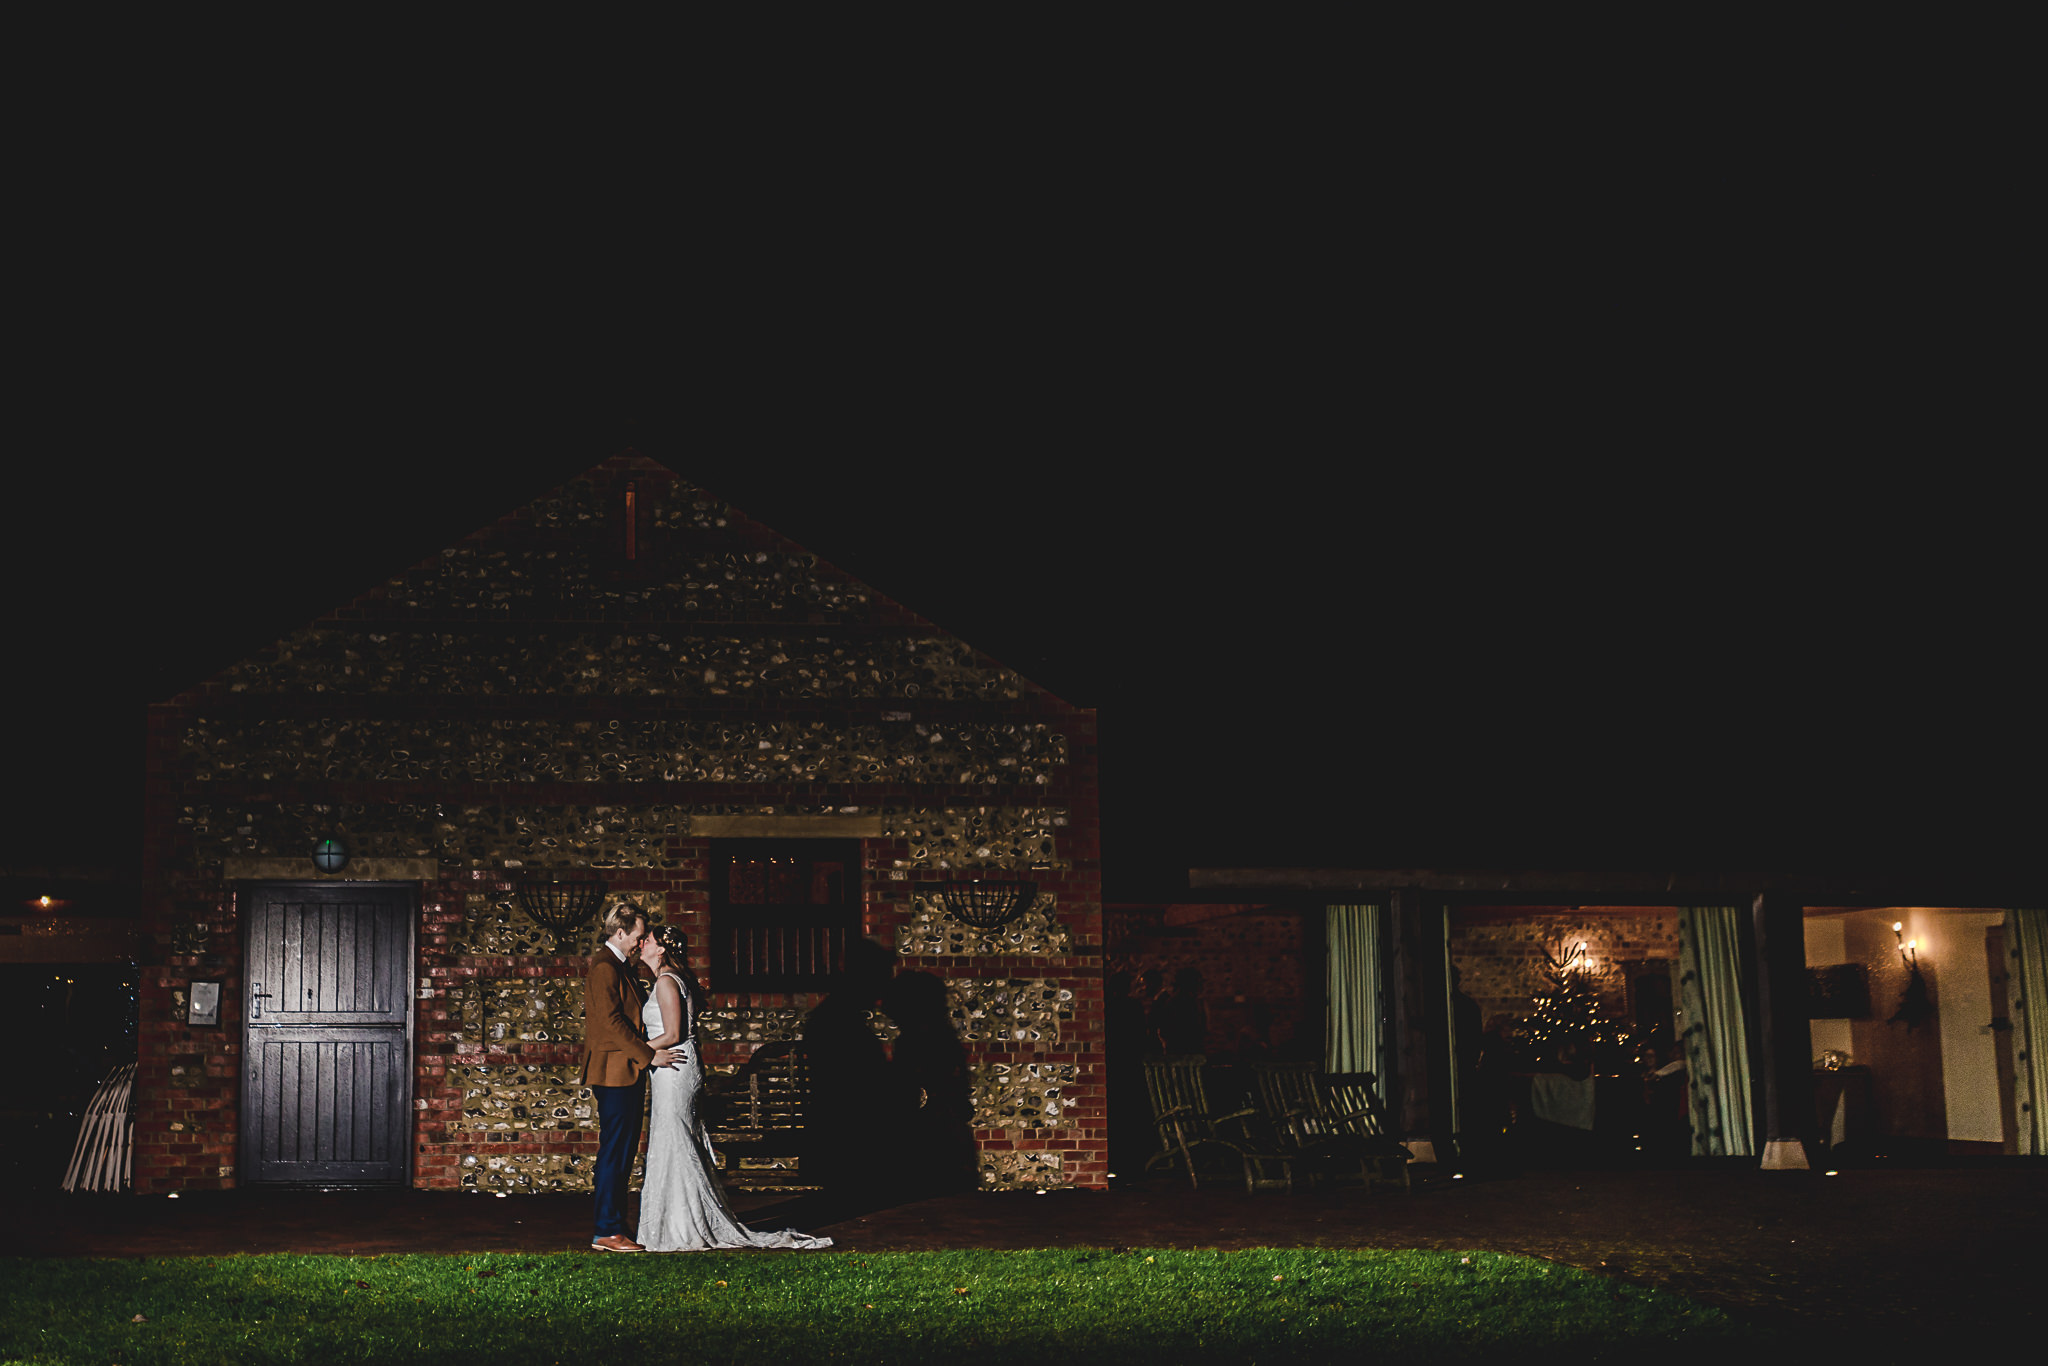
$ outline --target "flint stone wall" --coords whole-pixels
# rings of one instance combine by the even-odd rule
[[[232,668],[225,675],[231,695],[330,694],[337,697],[406,694],[435,696],[758,697],[800,702],[881,699],[962,701],[1018,698],[1022,682],[1014,672],[988,666],[961,642],[935,637],[877,636],[856,643],[791,634],[767,638],[707,635],[659,627],[511,636],[486,631],[346,630],[323,626],[295,632],[264,656]]]
[[[677,843],[690,837],[692,816],[843,815],[841,807],[811,804],[616,805],[604,804],[534,807],[462,804],[453,802],[335,803],[250,801],[185,804],[174,818],[197,860],[304,855],[320,839],[338,835],[355,859],[431,857],[477,870],[538,865],[567,868],[676,870],[684,863]],[[895,872],[991,869],[1040,870],[1072,867],[1057,838],[1070,820],[1065,807],[947,807],[881,808],[882,833],[908,846],[889,862]]]
[[[185,729],[180,750],[194,780],[526,782],[888,783],[1042,785],[1067,761],[1066,738],[1042,723],[877,724],[835,728],[823,720],[554,720],[442,717],[426,719],[199,718]]]

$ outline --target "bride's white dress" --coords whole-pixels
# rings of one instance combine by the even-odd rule
[[[802,1235],[793,1231],[753,1232],[736,1220],[724,1196],[698,1109],[704,1072],[689,1018],[678,1050],[683,1056],[672,1067],[651,1069],[649,1135],[636,1240],[652,1252],[741,1248],[818,1249],[832,1247],[832,1239]],[[664,1032],[657,992],[651,992],[643,1008],[643,1024],[650,1039]],[[677,979],[687,1017],[691,1013],[689,989]]]

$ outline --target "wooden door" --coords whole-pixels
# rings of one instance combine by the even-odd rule
[[[407,1180],[410,1139],[410,1035],[415,891],[409,883],[249,884],[241,895],[247,937],[240,1179],[246,1183],[402,1184]]]

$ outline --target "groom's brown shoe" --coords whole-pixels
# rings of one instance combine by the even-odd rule
[[[645,1247],[622,1235],[610,1235],[605,1237],[594,1239],[591,1244],[592,1249],[604,1252],[639,1253],[646,1251]]]

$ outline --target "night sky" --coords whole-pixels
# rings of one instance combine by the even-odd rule
[[[1191,864],[1856,870],[2037,867],[2044,810],[2039,379],[2013,282],[2032,214],[1996,130],[2018,126],[1996,81],[1951,106],[1883,68],[1881,92],[1756,122],[1746,87],[1701,91],[1673,124],[1539,67],[1540,95],[1424,80],[1423,99],[1290,74],[1278,96],[1200,67],[1187,93],[1154,98],[1155,61],[1103,111],[1057,96],[998,131],[929,111],[878,126],[868,106],[683,110],[641,90],[585,126],[533,93],[414,110],[402,99],[250,99],[168,63],[162,99],[123,77],[32,138],[23,187],[0,548],[7,593],[0,867],[137,865],[143,711],[629,444],[1071,701],[1100,708],[1109,895],[1173,897]]]
[[[647,365],[614,385],[552,388],[546,364],[437,375],[422,341],[388,364],[334,365],[332,351],[258,361],[246,344],[218,376],[193,359],[130,393],[79,388],[72,429],[11,475],[9,663],[1,865],[137,865],[143,710],[630,444],[1072,702],[1101,709],[1107,891],[1113,901],[1175,898],[1190,865],[1745,868],[1815,871],[2026,867],[2039,856],[2043,811],[2038,520],[2003,465],[2009,437],[1955,385],[1902,398],[1881,376],[1793,383],[1761,364],[1670,374],[1608,354],[1523,373],[1495,356],[1369,364],[1339,341],[1272,348],[1249,333],[1212,352],[1200,331],[1159,358],[1120,366],[1129,338],[1100,339],[1030,363],[925,348],[839,372],[828,358]]]

